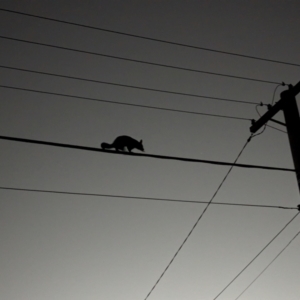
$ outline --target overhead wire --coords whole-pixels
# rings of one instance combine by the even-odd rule
[[[30,17],[41,19],[54,22],[80,27],[105,32],[126,36],[140,39],[152,41],[167,44],[184,47],[189,48],[221,54],[239,57],[256,60],[269,62],[274,63],[300,67],[300,64],[271,59],[260,57],[225,51],[204,47],[197,46],[188,44],[182,43],[161,39],[155,38],[129,33],[108,29],[103,28],[89,25],[82,24],[74,22],[47,17],[39,15],[22,12],[8,9],[0,8],[0,11],[17,14],[25,16]]]
[[[272,84],[280,84],[277,82],[273,81],[254,78],[240,76],[214,72],[207,71],[189,68],[182,67],[171,65],[159,63],[149,62],[151,61],[140,60],[111,55],[91,51],[83,50],[67,47],[50,44],[38,42],[31,41],[23,39],[9,37],[0,35],[0,38],[8,40],[20,42],[30,44],[62,50],[91,55],[109,58],[126,61],[153,66],[174,69],[184,71],[204,74],[229,78],[249,81],[256,82]]]
[[[183,241],[178,249],[175,253],[165,269],[163,271],[147,295],[144,300],[147,300],[161,280],[167,271],[174,261],[178,254],[181,250],[199,223],[205,213],[210,205],[213,201],[217,194],[231,172],[237,161],[249,143],[251,139],[250,137],[246,142],[237,156],[234,162],[227,172],[223,179],[208,203],[205,208],[200,215],[186,237]]]
[[[0,139],[18,142],[33,144],[37,144],[57,147],[73,149],[90,151],[95,152],[100,152],[108,154],[121,155],[136,157],[146,157],[158,159],[179,161],[199,163],[204,163],[216,165],[231,166],[246,168],[253,169],[257,169],[277,171],[295,172],[295,169],[275,167],[257,165],[241,164],[235,162],[233,163],[218,161],[206,160],[180,157],[161,155],[150,154],[144,153],[137,153],[121,151],[104,150],[99,148],[83,146],[61,143],[51,142],[31,139],[19,138],[8,136],[0,136]]]
[[[258,103],[257,102],[247,101],[238,100],[225,98],[208,96],[189,93],[178,92],[174,91],[144,87],[117,83],[86,78],[60,74],[48,72],[39,71],[30,69],[20,68],[8,66],[0,65],[0,68],[12,70],[25,72],[30,73],[50,76],[75,80],[94,83],[98,83],[103,84],[116,86],[129,88],[134,89],[150,91],[156,92],[165,93],[176,95],[193,97],[221,101],[233,102],[245,104],[257,105]]]
[[[59,96],[63,97],[76,99],[93,101],[120,105],[130,106],[156,110],[169,111],[179,113],[191,114],[195,115],[199,115],[211,117],[231,119],[247,121],[251,121],[251,119],[242,117],[230,116],[227,115],[213,114],[201,112],[198,112],[183,110],[154,106],[138,104],[116,101],[102,99],[96,98],[79,96],[67,94],[51,92],[33,89],[23,88],[13,86],[3,85],[0,84],[0,88],[3,88],[23,91],[50,95]]]
[[[299,64],[297,64],[280,61],[251,56],[235,53],[206,48],[184,44],[141,36],[106,29],[70,22],[24,13],[0,8],[1,11],[4,11],[52,21],[93,29],[140,38],[174,45],[181,46],[224,54],[259,60],[282,64],[296,66],[300,66]],[[34,44],[37,45],[57,48],[65,50],[78,52],[112,58],[147,64],[151,65],[171,68],[180,70],[196,72],[212,75],[227,77],[238,79],[248,80],[262,82],[266,83],[277,84],[276,82],[251,78],[218,73],[204,71],[179,67],[143,61],[108,55],[92,52],[46,44],[5,37],[1,36],[0,38],[7,39]],[[217,193],[232,169],[234,165],[233,164],[215,193],[189,234],[171,262],[172,263],[174,259],[198,223]],[[208,98],[212,97],[205,97],[198,95],[180,93],[169,91],[158,90],[140,87],[126,86],[127,87],[154,91],[195,97]],[[245,267],[248,267],[265,249],[287,226],[299,213],[271,240],[271,242]],[[291,243],[299,234],[299,232],[289,243],[271,262],[255,280],[260,276]],[[244,268],[234,279],[214,300],[218,298],[225,289],[246,269]],[[246,103],[248,102],[241,101],[218,99],[214,98],[212,99],[219,100],[229,101]],[[247,144],[247,142],[235,161],[236,162]],[[104,82],[101,83],[124,86],[119,84]],[[61,96],[70,97],[70,95],[59,94]],[[38,91],[33,92],[45,93],[49,94],[48,92]],[[192,113],[194,112],[181,111],[179,112]],[[145,299],[150,295],[153,289],[152,289]],[[23,89],[21,90],[34,91],[27,89]],[[163,273],[156,285],[164,274]],[[171,109],[162,109],[166,111]],[[151,109],[155,107],[147,107]],[[179,110],[171,110],[175,112]],[[59,192],[55,191],[55,193],[63,193]],[[120,196],[112,196],[116,198]],[[175,200],[167,200],[171,202]],[[278,128],[273,128],[280,131]],[[225,204],[228,205],[235,205],[233,204]],[[240,294],[237,299],[243,294]],[[169,268],[169,264],[167,268],[165,271]],[[94,98],[89,100],[95,100]],[[118,104],[124,104],[123,102]],[[255,104],[253,103],[247,103],[249,104]]]
[[[291,244],[298,236],[300,234],[300,230],[289,242],[273,259],[256,277],[255,278],[238,296],[238,297],[233,300],[237,300],[251,287],[256,281],[278,258]]]
[[[37,73],[41,74],[54,76],[74,79],[100,83],[107,84],[122,86],[130,88],[133,88],[153,91],[173,94],[189,96],[193,97],[206,98],[216,100],[236,102],[242,103],[253,104],[257,104],[256,102],[244,101],[214,97],[205,96],[185,93],[176,92],[157,89],[153,89],[144,87],[132,86],[109,82],[94,80],[83,78],[69,76],[63,75],[37,71],[25,69],[9,67],[5,66],[0,66],[3,68],[13,69],[28,72]],[[13,13],[21,14],[34,17],[56,21],[63,23],[69,23],[67,22],[61,21],[49,18],[24,13],[10,10],[2,9],[0,7],[0,11],[1,10]],[[16,39],[9,37],[0,36],[0,38],[13,40],[23,42],[27,42],[41,45],[43,46],[56,47],[60,48],[61,47],[52,45],[33,42],[24,40]],[[223,75],[236,78],[236,76],[225,74],[213,73],[209,72],[207,74],[218,75],[223,76]],[[284,82],[280,83],[268,81],[263,82],[278,84],[274,92],[274,95],[278,86],[286,84]],[[279,131],[286,133],[286,132],[276,128],[268,125],[268,127],[272,128]],[[244,78],[237,76],[237,78],[244,79],[248,79],[250,78]],[[262,81],[255,79],[249,79],[256,81]],[[81,51],[74,49],[70,49],[68,50]],[[72,25],[77,25],[82,26],[80,25],[75,23]],[[96,53],[88,53],[91,54],[98,54]],[[123,104],[122,102],[117,104]],[[88,26],[83,26],[84,27],[90,27]],[[155,108],[153,107],[147,107],[150,108]],[[92,29],[97,29],[96,27]],[[186,113],[191,113],[187,112],[183,111]],[[120,57],[115,57],[118,58]]]
[[[258,254],[242,269],[222,290],[213,300],[216,300],[220,295],[224,293],[224,292],[239,276],[253,263],[268,246],[284,231],[288,226],[300,213],[300,212],[298,212],[280,231],[272,238],[270,242],[269,241]]]
[[[58,48],[66,50],[80,52],[90,54],[99,55],[112,58],[147,64],[164,67],[173,68],[181,70],[196,72],[204,73],[205,74],[223,76],[232,78],[263,82],[266,83],[277,83],[273,82],[264,80],[260,80],[252,78],[243,77],[204,71],[173,66],[149,62],[130,59],[113,56],[96,53],[63,47],[56,46],[47,44],[37,43],[35,42],[9,38],[5,37],[0,37],[17,41],[31,43],[37,45],[52,47]],[[193,231],[204,214],[208,207],[212,202],[214,198],[225,181],[233,167],[233,164],[223,180],[215,193],[212,198],[207,204],[208,204],[197,221],[185,240],[159,279],[146,297],[146,300],[152,292],[173,261]],[[227,53],[222,51],[218,51],[210,49],[206,49],[202,48],[202,50],[207,50],[216,52],[245,57],[252,58],[248,56],[231,53]],[[147,88],[135,87],[135,88],[170,93],[174,94],[174,92],[168,91],[156,90]],[[235,162],[236,162],[243,151],[247,144],[247,142],[238,156]],[[263,60],[270,61],[279,63],[290,64],[282,62],[263,59]],[[109,83],[106,82],[105,84],[111,84],[115,85],[124,86],[119,84]],[[166,41],[156,40],[162,42],[169,43],[171,42]],[[193,95],[189,94],[190,96],[202,97],[198,95]],[[190,47],[192,46],[186,45],[182,45],[185,46]],[[262,60],[261,58],[255,58],[253,59],[258,59]],[[182,95],[184,93],[175,93]],[[180,45],[176,43],[172,43],[172,44]],[[279,255],[271,262],[272,263]],[[191,113],[193,112],[188,112],[184,111],[187,113]],[[216,300],[220,294],[215,298]],[[144,36],[139,38],[145,38]],[[132,87],[131,85],[126,87]],[[176,109],[172,111],[177,111]],[[299,214],[298,213],[294,218]]]
[[[11,89],[44,94],[73,98],[109,103],[121,105],[135,106],[149,109],[153,109],[169,111],[202,115],[224,118],[250,121],[252,119],[246,118],[233,116],[229,116],[216,114],[212,114],[199,112],[195,112],[166,108],[151,106],[115,101],[101,99],[88,97],[84,97],[73,95],[43,91],[34,89],[22,88],[13,86],[5,85],[0,85],[1,88]],[[6,66],[0,65],[0,68],[2,68],[27,72],[58,77],[78,80],[91,82],[108,84],[127,87],[133,88],[153,91],[173,94],[187,96],[195,97],[204,98],[223,101],[236,102],[246,104],[250,104],[259,105],[255,102],[244,101],[224,98],[213,97],[209,96],[205,96],[194,94],[189,94],[177,92],[163,90],[153,89],[142,87],[132,86],[120,84],[89,79],[71,76],[52,73],[38,71],[20,68]],[[285,133],[287,132],[277,128],[270,125],[266,125],[266,126],[278,131]]]
[[[33,89],[24,88],[6,85],[1,85],[0,83],[0,88],[10,89],[43,94],[51,95],[84,100],[85,100],[108,103],[120,105],[124,105],[143,108],[167,111],[182,113],[193,114],[198,115],[202,115],[210,117],[216,117],[223,118],[241,120],[250,121],[253,119],[248,118],[233,116],[224,115],[216,114],[212,114],[200,112],[187,111],[183,110],[167,108],[145,105],[115,101],[96,98],[86,97],[67,94],[51,92]],[[287,134],[287,132],[277,128],[270,125],[265,125],[277,131],[283,132],[283,133]]]
[[[149,201],[170,202],[182,203],[199,204],[206,204],[210,202],[206,201],[191,200],[179,199],[166,198],[148,197],[135,196],[121,195],[106,194],[98,193],[85,193],[65,191],[38,189],[20,188],[0,186],[0,190],[20,191],[23,192],[43,193],[56,194],[82,196],[108,198],[124,199],[143,200]],[[215,202],[210,203],[214,205],[231,206],[247,207],[260,208],[268,208],[277,209],[292,210],[299,209],[296,207],[290,207],[270,205],[253,204],[241,203],[237,203]]]

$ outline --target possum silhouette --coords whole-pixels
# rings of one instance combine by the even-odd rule
[[[141,151],[144,151],[144,146],[143,148],[142,140],[139,142],[133,138],[129,136],[119,136],[114,140],[112,144],[104,143],[106,142],[101,143],[101,148],[105,150],[105,149],[109,149],[113,148],[117,151],[122,150],[120,151],[125,151],[125,148],[127,148],[130,153],[134,148],[135,148]]]

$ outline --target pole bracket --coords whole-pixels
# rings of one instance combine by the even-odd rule
[[[272,118],[269,120],[271,121],[286,127],[286,124],[280,121],[276,120]]]

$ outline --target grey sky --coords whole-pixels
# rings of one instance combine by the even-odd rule
[[[144,299],[206,206],[202,204],[179,203],[35,193],[0,190],[0,236],[2,243],[0,254],[0,298],[7,300],[91,300]],[[93,1],[66,0],[58,1],[2,1],[0,7],[108,29],[225,51],[296,63],[300,63],[299,20],[299,1],[293,1]],[[96,147],[102,142],[111,142],[119,135],[126,134],[143,141],[147,153],[233,162],[250,134],[250,121],[225,119],[163,111],[53,96],[0,88],[1,93],[0,126],[2,135]],[[19,143],[0,140],[1,148],[0,186],[64,191],[209,201],[229,167],[113,155]],[[294,210],[219,206],[212,204],[176,259],[149,298],[154,300],[213,299],[298,211]],[[0,39],[0,65],[166,90],[248,101],[271,103],[276,85],[221,77],[140,64]],[[258,79],[295,84],[300,80],[298,67],[229,56],[50,22],[0,11],[0,35],[146,61]],[[0,68],[1,85],[5,85],[138,104],[255,119],[259,118],[254,105],[225,102],[145,91],[34,74]],[[243,169],[235,168],[216,197],[217,202],[243,203],[288,206],[296,207],[299,203],[299,193],[294,173]],[[299,300],[299,237],[240,299]],[[268,127],[265,132],[251,141],[240,158],[241,163],[293,168],[287,135]],[[297,218],[272,245],[218,299],[235,299],[300,229]],[[275,98],[276,102],[283,88],[279,87]],[[262,115],[266,107],[258,107]],[[284,120],[280,112],[276,118]],[[281,129],[279,125],[269,124]]]

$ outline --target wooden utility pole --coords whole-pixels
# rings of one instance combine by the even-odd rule
[[[296,96],[300,91],[300,81],[295,86],[289,85],[289,89],[282,92],[281,95],[281,99],[264,114],[258,121],[254,122],[250,129],[250,133],[255,133],[264,125],[278,112],[282,110],[284,114],[286,125],[292,156],[295,168],[299,191],[300,191],[300,120],[299,113],[296,101]]]

